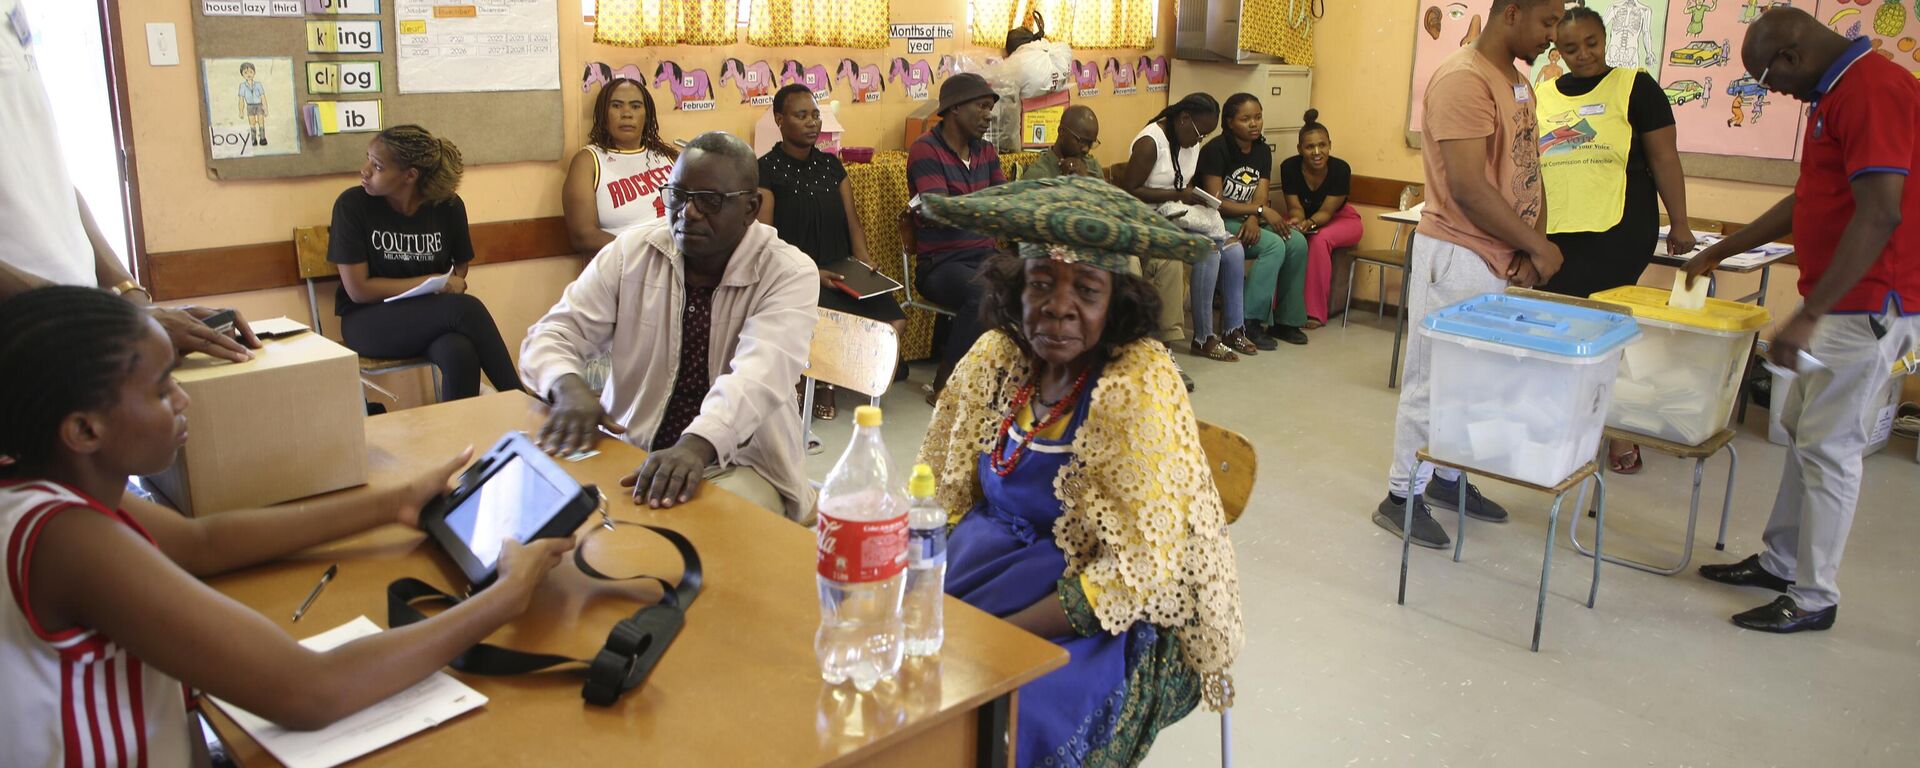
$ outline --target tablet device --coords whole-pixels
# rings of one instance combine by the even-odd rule
[[[505,537],[523,543],[536,539],[571,535],[595,509],[595,497],[520,432],[510,432],[461,475],[456,490],[436,498],[421,512],[422,527],[446,551],[476,588],[490,583],[496,575]]]

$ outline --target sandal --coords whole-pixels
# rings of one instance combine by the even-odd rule
[[[1633,445],[1628,451],[1609,455],[1609,471],[1621,475],[1631,475],[1636,474],[1642,469],[1642,461],[1639,446]]]
[[[830,385],[816,386],[813,416],[819,420],[828,421],[834,420],[838,414],[834,398],[834,388]]]
[[[1230,348],[1241,355],[1254,356],[1258,354],[1258,347],[1247,335],[1244,328],[1231,330],[1223,341]]]
[[[1309,320],[1302,326],[1303,330],[1315,330],[1322,327],[1326,324],[1318,319],[1309,318]]]
[[[936,406],[940,396],[940,391],[929,384],[921,386],[923,397],[927,405],[932,406]]]
[[[1223,362],[1236,362],[1240,359],[1234,352],[1223,344],[1217,336],[1208,336],[1204,342],[1196,341],[1190,345],[1192,354]]]

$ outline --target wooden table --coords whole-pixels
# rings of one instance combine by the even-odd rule
[[[405,766],[531,764],[696,766],[1009,765],[1017,687],[1065,664],[1065,650],[951,598],[947,599],[944,654],[927,664],[907,664],[898,680],[864,696],[821,681],[812,644],[818,617],[812,533],[711,486],[694,503],[655,513],[614,494],[614,517],[672,527],[700,549],[705,575],[704,591],[689,612],[686,628],[643,687],[630,692],[613,708],[590,707],[580,699],[581,676],[563,673],[502,677],[454,675],[490,698],[486,707],[367,756],[358,765]],[[458,571],[421,533],[391,526],[213,581],[215,589],[263,613],[297,638],[313,635],[364,614],[385,626],[386,585],[411,575],[446,589],[462,583]],[[520,393],[505,393],[397,412],[366,420],[370,482],[382,485],[413,474],[470,443],[482,450],[509,429],[536,429],[544,407]],[[656,587],[591,581],[567,561],[548,578],[529,613],[488,640],[522,650],[592,658],[612,624],[659,594]],[[596,567],[614,576],[644,572],[676,577],[679,561],[671,546],[639,529],[624,526],[589,539],[587,554]],[[610,489],[645,456],[638,448],[603,438],[598,457],[564,465],[578,480]],[[208,717],[240,766],[271,766],[279,763],[215,707],[208,706]],[[328,564],[339,563],[338,574],[297,627],[287,620]]]

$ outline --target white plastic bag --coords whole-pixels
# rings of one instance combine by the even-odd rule
[[[999,63],[987,77],[990,81],[1003,80],[1013,84],[1020,99],[1035,98],[1065,89],[1073,80],[1073,51],[1067,43],[1055,41],[1039,40],[1021,46],[1007,58]]]
[[[1215,241],[1216,246],[1226,241],[1228,235],[1222,216],[1217,209],[1205,206],[1199,206],[1173,201],[1169,201],[1160,204],[1156,209],[1159,214],[1167,217],[1184,230],[1205,236]]]

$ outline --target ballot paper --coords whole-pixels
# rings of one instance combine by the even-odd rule
[[[214,702],[239,725],[287,768],[330,768],[367,754],[485,704],[488,698],[443,672],[437,672],[421,682],[363,710],[316,731],[291,731],[215,697]],[[345,624],[301,641],[302,646],[322,652],[383,630],[364,615]]]
[[[258,338],[266,339],[292,335],[310,330],[308,326],[283,316],[251,321],[249,325]]]
[[[401,294],[387,298],[385,302],[392,302],[420,296],[440,293],[444,291],[449,278],[453,273],[451,268],[448,273],[432,277]]]
[[[1688,310],[1699,310],[1705,307],[1710,280],[1703,278],[1695,280],[1692,288],[1687,287],[1688,274],[1683,271],[1675,271],[1674,282],[1667,305],[1672,308]]]

